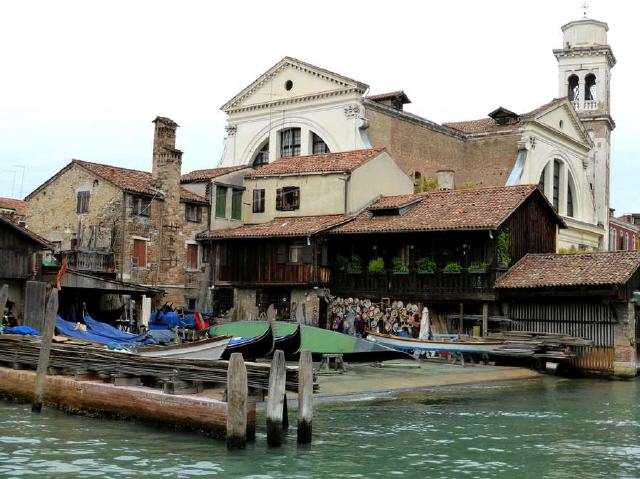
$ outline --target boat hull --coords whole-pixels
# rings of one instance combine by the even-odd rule
[[[221,359],[231,338],[229,337],[217,337],[198,341],[176,345],[166,346],[153,346],[140,348],[136,351],[138,355],[145,357],[158,357],[176,359],[203,360],[216,360]]]
[[[444,352],[453,353],[470,353],[485,354],[489,353],[499,346],[504,345],[504,341],[452,341],[420,340],[400,337],[370,332],[367,336],[366,340],[402,351]]]

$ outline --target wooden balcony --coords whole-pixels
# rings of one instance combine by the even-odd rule
[[[262,267],[255,266],[249,270],[240,269],[229,266],[220,267],[216,281],[216,285],[230,285],[247,287],[252,286],[307,286],[311,285],[324,286],[328,285],[330,276],[330,270],[326,267],[318,267],[311,264],[275,264],[275,262],[270,262]]]
[[[380,274],[372,274],[365,271],[358,274],[333,271],[330,288],[333,295],[378,299],[385,297],[395,299],[419,301],[460,301],[467,300],[490,301],[495,299],[493,287],[496,277],[496,271],[489,271],[482,273],[463,271],[459,273],[445,273],[440,271],[433,273],[420,273],[413,271],[403,274],[390,271]]]
[[[115,273],[115,267],[114,254],[111,252],[86,251],[74,250],[60,251],[62,261],[67,257],[69,269],[81,272],[98,273]]]

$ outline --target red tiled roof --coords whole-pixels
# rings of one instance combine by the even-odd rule
[[[15,221],[8,217],[0,214],[0,222],[13,228],[22,234],[28,237],[33,241],[39,244],[46,249],[52,249],[52,245],[48,240],[32,231],[19,224]]]
[[[182,183],[187,183],[205,180],[209,180],[230,173],[242,170],[252,168],[248,165],[242,165],[238,166],[226,167],[222,167],[207,169],[195,170],[186,174],[182,175],[181,180]]]
[[[12,198],[0,197],[0,209],[5,209],[14,210],[17,216],[26,216],[26,204],[24,201]]]
[[[218,230],[214,230],[198,235],[198,239],[228,239],[251,238],[276,237],[293,237],[310,236],[350,220],[353,217],[346,215],[327,215],[323,216],[279,217],[268,222],[257,224],[248,224],[234,228]]]
[[[381,94],[371,95],[364,98],[372,101],[376,101],[376,102],[390,99],[399,98],[405,103],[412,103],[408,97],[403,90],[395,91]]]
[[[379,155],[386,148],[372,148],[351,151],[304,156],[280,158],[253,172],[248,176],[252,178],[270,176],[278,176],[290,174],[321,173],[330,173],[351,172],[373,158]]]
[[[582,253],[572,254],[528,254],[519,261],[506,273],[497,280],[495,286],[500,289],[517,289],[607,285],[624,285],[634,273],[640,269],[640,251],[618,251],[616,252]]]
[[[518,115],[520,119],[516,123],[500,125],[492,118],[486,118],[475,120],[456,122],[451,122],[443,123],[443,126],[455,129],[467,134],[489,132],[496,132],[515,129],[522,125],[522,121],[535,117],[540,113],[548,109],[565,101],[566,97],[556,98],[549,102],[529,112]]]
[[[497,229],[531,194],[542,194],[536,185],[518,185],[516,186],[482,188],[448,191],[435,191],[412,195],[405,195],[394,197],[383,197],[349,223],[337,227],[331,233],[336,234],[379,233],[452,230],[459,229]],[[408,206],[402,214],[374,214],[373,211],[394,208],[400,208]],[[562,223],[561,219],[556,215],[558,222]],[[412,198],[417,200],[411,205]]]
[[[56,179],[74,165],[78,165],[99,177],[111,183],[117,187],[132,192],[152,196],[157,193],[152,187],[152,174],[146,171],[136,170],[104,164],[90,162],[74,159],[62,169],[26,197],[28,198],[44,187]],[[184,188],[181,188],[180,196],[182,201],[186,201],[207,204],[207,199]]]

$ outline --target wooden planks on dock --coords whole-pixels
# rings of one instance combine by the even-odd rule
[[[226,384],[228,361],[218,360],[186,360],[162,358],[148,358],[84,344],[74,341],[59,343],[54,342],[51,347],[49,367],[76,373],[92,372],[108,376],[127,376],[156,379],[162,381],[197,381],[211,383]],[[32,368],[36,368],[40,349],[40,338],[0,335],[0,361],[11,365],[18,364]],[[258,363],[246,363],[248,388],[268,391],[270,365]],[[290,391],[298,391],[298,367],[287,365],[285,388]]]

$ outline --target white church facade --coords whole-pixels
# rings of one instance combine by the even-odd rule
[[[549,201],[563,218],[569,228],[559,231],[558,248],[607,249],[609,196],[610,135],[615,125],[610,115],[610,72],[616,61],[606,39],[607,25],[599,21],[584,19],[563,25],[563,48],[554,51],[559,67],[559,97],[527,113],[518,114],[500,106],[486,117],[478,120],[439,124],[406,111],[403,106],[411,102],[403,90],[380,95],[367,95],[369,85],[286,56],[222,107],[228,117],[227,134],[221,167],[245,165],[258,168],[283,157],[292,157],[384,147],[404,172],[417,183],[430,178],[446,188],[524,184],[540,184]]]

